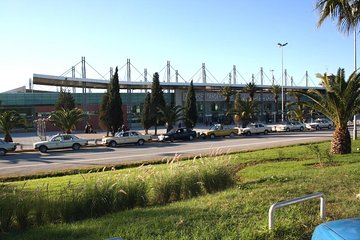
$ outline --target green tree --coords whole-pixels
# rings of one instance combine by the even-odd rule
[[[304,102],[308,107],[322,113],[331,120],[332,120],[335,125],[335,129],[332,140],[330,152],[334,154],[344,154],[351,153],[351,141],[350,134],[347,127],[347,122],[351,119],[353,115],[359,112],[360,108],[360,74],[353,72],[347,81],[345,79],[345,73],[344,69],[339,69],[336,76],[332,75],[330,76],[317,74],[317,77],[321,79],[322,85],[325,90],[310,89],[306,92],[299,92],[310,100]]]
[[[230,123],[231,119],[231,108],[230,99],[233,94],[234,96],[236,92],[232,90],[230,86],[223,86],[220,91],[220,95],[224,97],[224,99],[226,107],[226,114],[225,112],[226,119],[225,123]]]
[[[117,130],[122,126],[124,122],[123,119],[122,104],[122,100],[120,96],[120,89],[118,75],[118,68],[116,67],[114,76],[111,80],[108,90],[108,97],[106,109],[106,113],[108,124],[109,129],[112,134],[113,136]]]
[[[75,101],[72,95],[68,90],[67,92],[62,90],[59,93],[58,99],[56,103],[55,104],[55,109],[58,110],[64,109],[66,110],[70,110],[75,108]]]
[[[72,130],[76,129],[76,124],[78,123],[86,117],[86,115],[82,110],[78,108],[76,108],[69,110],[63,109],[52,112],[49,118],[49,119],[53,124],[61,129],[63,133],[70,133],[73,131]]]
[[[289,114],[291,118],[297,121],[304,122],[304,121],[306,118],[307,113],[307,109],[305,105],[305,103],[301,102],[294,105],[287,105],[293,107],[289,107]]]
[[[281,87],[278,85],[272,85],[271,90],[270,88],[272,95],[273,93],[275,105],[275,122],[277,122],[278,108],[279,108],[278,103],[279,96],[281,93]]]
[[[239,91],[236,95],[235,99],[233,112],[234,116],[234,121],[239,125],[241,121],[242,123],[242,127],[246,127],[251,121],[255,120],[256,116],[256,102],[248,98],[245,101],[241,100],[241,96]]]
[[[245,87],[245,92],[249,93],[249,95],[250,101],[254,101],[255,94],[257,90],[257,87],[255,83],[251,82],[250,82],[246,84]]]
[[[188,128],[192,128],[196,125],[198,117],[197,107],[196,100],[195,89],[194,91],[193,81],[191,81],[187,92],[185,105],[184,110],[184,114],[185,126]]]
[[[319,28],[327,18],[331,18],[333,20],[337,20],[337,26],[340,32],[349,33],[355,30],[360,18],[360,1],[342,0],[317,0],[316,8],[319,12],[320,16],[318,23]]]
[[[151,121],[153,126],[154,124],[155,128],[155,135],[157,135],[157,127],[159,123],[161,117],[158,111],[158,109],[164,107],[165,105],[165,100],[163,95],[163,91],[159,81],[159,74],[156,72],[153,76],[153,80],[151,92],[150,105]]]
[[[24,121],[23,120],[19,114],[15,111],[11,110],[13,111],[6,111],[0,114],[0,128],[3,133],[4,131],[4,141],[9,142],[13,142],[13,140],[11,136],[11,130],[17,126],[17,125],[22,123]]]
[[[183,118],[182,114],[183,108],[180,106],[175,106],[167,105],[158,109],[161,115],[162,120],[164,120],[168,129],[165,131],[169,132],[172,128],[173,130],[173,125],[178,121],[183,120]]]
[[[141,122],[143,129],[144,127],[145,133],[146,134],[148,134],[148,131],[151,126],[152,126],[150,110],[150,101],[151,97],[150,93],[147,93],[142,110],[141,115]]]
[[[100,107],[99,114],[99,119],[100,127],[107,132],[105,136],[109,136],[109,134],[111,127],[109,120],[109,116],[108,116],[111,112],[106,108],[110,105],[108,105],[109,95],[109,91],[107,90],[108,91],[104,93]]]

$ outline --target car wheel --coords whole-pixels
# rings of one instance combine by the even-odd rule
[[[39,151],[42,153],[46,153],[48,149],[46,146],[43,145],[39,147]]]
[[[143,139],[139,139],[137,143],[139,145],[144,145],[144,141],[145,142]]]
[[[246,133],[247,136],[250,136],[251,134],[250,130],[249,132],[248,130]]]
[[[318,126],[316,126],[316,130],[320,130],[320,127]]]
[[[4,149],[0,149],[0,156],[5,156],[6,154],[6,150]]]
[[[189,137],[190,142],[191,141],[195,138],[191,135]]]
[[[330,126],[329,124],[328,129],[331,129],[331,125]]]
[[[236,135],[233,133],[234,132],[230,133],[230,137],[232,138]]]
[[[270,132],[267,130],[265,130],[264,133],[266,135]]]
[[[79,150],[81,146],[79,145],[81,144],[76,143],[74,145],[73,143],[72,149],[75,150]]]
[[[210,136],[211,139],[214,139],[215,137],[214,133],[213,135],[212,133]]]
[[[109,144],[110,147],[116,147],[117,145],[118,144],[114,141],[111,141]]]
[[[203,139],[206,139],[206,134],[202,134],[199,136]]]
[[[173,142],[174,142],[174,137],[170,137],[170,141]]]
[[[290,128],[286,128],[286,132],[290,132]]]
[[[304,127],[300,127],[300,131],[304,131]]]

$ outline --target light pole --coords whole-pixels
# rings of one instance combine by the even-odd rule
[[[282,53],[282,78],[281,95],[281,110],[282,108],[281,114],[282,118],[282,122],[284,122],[284,68],[283,53],[283,49],[288,43],[279,43],[277,44],[280,49],[281,47]]]

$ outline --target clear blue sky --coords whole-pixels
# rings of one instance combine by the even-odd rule
[[[353,69],[353,37],[338,32],[336,25],[329,19],[321,28],[317,28],[318,13],[315,9],[315,0],[294,1],[284,0],[271,1],[267,0],[171,0],[63,0],[59,1],[37,0],[0,0],[0,92],[26,85],[34,73],[54,75],[60,75],[80,61],[82,56],[86,56],[86,61],[102,74],[106,74],[110,67],[123,66],[127,58],[131,58],[131,62],[141,73],[145,67],[150,74],[162,70],[168,59],[185,80],[189,80],[200,68],[203,62],[219,82],[228,81],[226,77],[234,65],[247,82],[251,80],[251,74],[257,74],[262,66],[266,75],[270,77],[272,68],[277,81],[281,81],[281,50],[277,46],[277,42],[288,43],[284,50],[284,65],[288,72],[294,79],[296,85],[305,85],[304,76],[307,69],[313,83],[318,84],[315,73],[334,72],[340,67],[344,67],[348,76]],[[99,78],[88,66],[88,77]],[[118,74],[122,80],[125,76],[125,68]],[[133,69],[133,80],[140,75]],[[160,75],[162,81],[165,74],[164,70]],[[194,75],[194,82],[198,81],[198,75]]]

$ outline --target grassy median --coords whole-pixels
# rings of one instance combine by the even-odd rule
[[[40,188],[45,188],[51,198],[64,194],[65,189],[82,189],[85,183],[94,192],[94,182],[98,181],[108,189],[115,183],[108,179],[137,179],[132,186],[137,189],[143,189],[140,196],[147,194],[146,203],[139,201],[131,207],[122,206],[113,213],[109,214],[103,209],[97,209],[98,215],[85,215],[92,218],[85,220],[79,220],[70,215],[47,224],[36,223],[36,215],[32,215],[23,226],[18,223],[21,211],[11,216],[12,230],[1,232],[0,239],[106,239],[112,237],[121,237],[127,239],[309,239],[315,226],[322,222],[319,218],[319,200],[314,200],[277,210],[275,214],[275,228],[273,232],[268,231],[267,213],[270,205],[276,202],[297,197],[316,192],[324,192],[327,203],[327,220],[356,217],[360,211],[360,200],[355,197],[360,191],[360,152],[356,149],[360,148],[360,141],[353,141],[353,154],[338,156],[332,156],[327,153],[329,142],[271,149],[196,159],[181,162],[176,160],[169,164],[139,167],[107,172],[92,173],[45,179],[30,180],[26,182],[9,183],[5,186],[20,188],[32,193]],[[128,192],[130,191],[119,187],[115,193]],[[224,179],[213,186],[215,179]],[[144,185],[138,183],[149,184],[144,191]],[[82,203],[76,202],[81,210]],[[69,201],[66,206],[71,210]],[[101,206],[106,207],[103,201]]]

